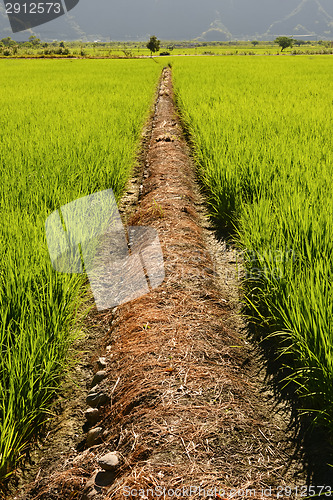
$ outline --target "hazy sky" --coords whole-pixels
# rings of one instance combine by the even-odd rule
[[[304,26],[305,32],[315,32],[321,37],[325,30],[333,34],[333,0],[167,0],[80,0],[79,4],[71,11],[69,16],[60,18],[35,29],[39,36],[54,39],[79,38],[85,35],[106,39],[120,40],[131,39],[146,39],[149,35],[154,34],[163,39],[192,39],[198,37],[217,26],[224,26],[234,39],[239,38],[252,39],[266,33],[271,35],[288,34],[297,26],[300,34]],[[3,36],[10,34],[7,18],[2,16],[0,27]],[[15,39],[27,39],[30,34],[25,32]],[[210,36],[219,35],[215,30]]]

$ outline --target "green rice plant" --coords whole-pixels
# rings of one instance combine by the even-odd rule
[[[300,412],[312,415],[314,424],[325,425],[333,436],[333,306],[332,291],[333,247],[333,185],[332,181],[333,153],[332,129],[333,125],[333,61],[330,57],[319,56],[314,58],[191,58],[173,61],[176,95],[183,119],[190,133],[200,179],[208,195],[212,215],[219,226],[232,232],[235,240],[244,253],[244,297],[251,322],[256,326],[257,338],[263,345],[273,341],[285,375],[282,385],[296,389]]]
[[[140,141],[141,129],[149,113],[161,67],[149,60],[115,61],[0,61],[1,94],[0,161],[1,182],[0,202],[0,479],[4,479],[11,473],[17,460],[28,451],[28,442],[44,422],[50,403],[56,392],[61,375],[66,368],[66,356],[77,329],[77,312],[84,304],[88,292],[84,275],[58,274],[51,266],[45,235],[45,220],[55,210],[76,199],[111,187],[118,200],[134,165]]]

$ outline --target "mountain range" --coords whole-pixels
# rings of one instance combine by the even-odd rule
[[[333,0],[204,0],[120,0],[81,0],[73,10],[63,16],[31,30],[13,34],[4,9],[4,3],[0,3],[0,38],[11,36],[17,41],[26,40],[33,33],[44,41],[59,40],[81,40],[85,41],[102,40],[141,41],[153,34],[164,40],[196,40],[205,41],[257,40],[271,40],[280,35],[284,35],[302,38],[333,40]]]

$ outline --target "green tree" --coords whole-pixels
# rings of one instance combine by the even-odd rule
[[[151,51],[151,55],[156,52],[159,51],[160,47],[160,40],[157,39],[156,36],[151,36],[149,41],[147,44],[147,48]]]
[[[10,38],[12,37],[7,37],[5,38],[4,38],[0,40],[4,46],[9,47],[7,46],[11,46],[17,43],[15,41]]]
[[[254,40],[251,42],[254,47],[259,44],[259,41],[255,40]]]
[[[33,35],[29,37],[29,43],[34,47],[38,47],[40,44],[41,40],[35,36]]]
[[[281,47],[281,52],[286,48],[290,47],[291,48],[292,48],[294,41],[293,39],[285,36],[279,36],[281,37],[277,37],[274,41],[276,43]]]
[[[305,45],[306,43],[306,41],[302,40],[294,40],[294,44],[297,46]]]

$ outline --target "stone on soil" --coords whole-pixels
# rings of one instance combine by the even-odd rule
[[[102,434],[103,430],[101,427],[97,427],[88,431],[86,441],[88,447],[90,447],[96,444],[100,441]]]
[[[114,470],[112,469],[116,468],[119,463],[119,459],[116,452],[111,452],[101,457],[98,461],[98,463],[104,470],[109,471]]]
[[[106,371],[102,370],[104,371],[99,371],[95,374],[91,385],[93,387],[99,384],[100,382],[106,378]]]
[[[88,394],[97,394],[99,391],[99,386],[97,385],[95,386],[94,386],[89,390]]]
[[[103,357],[99,357],[98,362],[98,367],[102,370],[106,368],[107,364],[106,358]]]
[[[100,414],[98,409],[96,408],[88,408],[85,413],[85,417],[88,423],[93,425],[97,423],[100,417]]]
[[[86,397],[86,402],[90,407],[95,408],[107,403],[110,401],[110,397],[106,394],[101,392],[102,393],[96,393],[88,394],[87,399]]]

